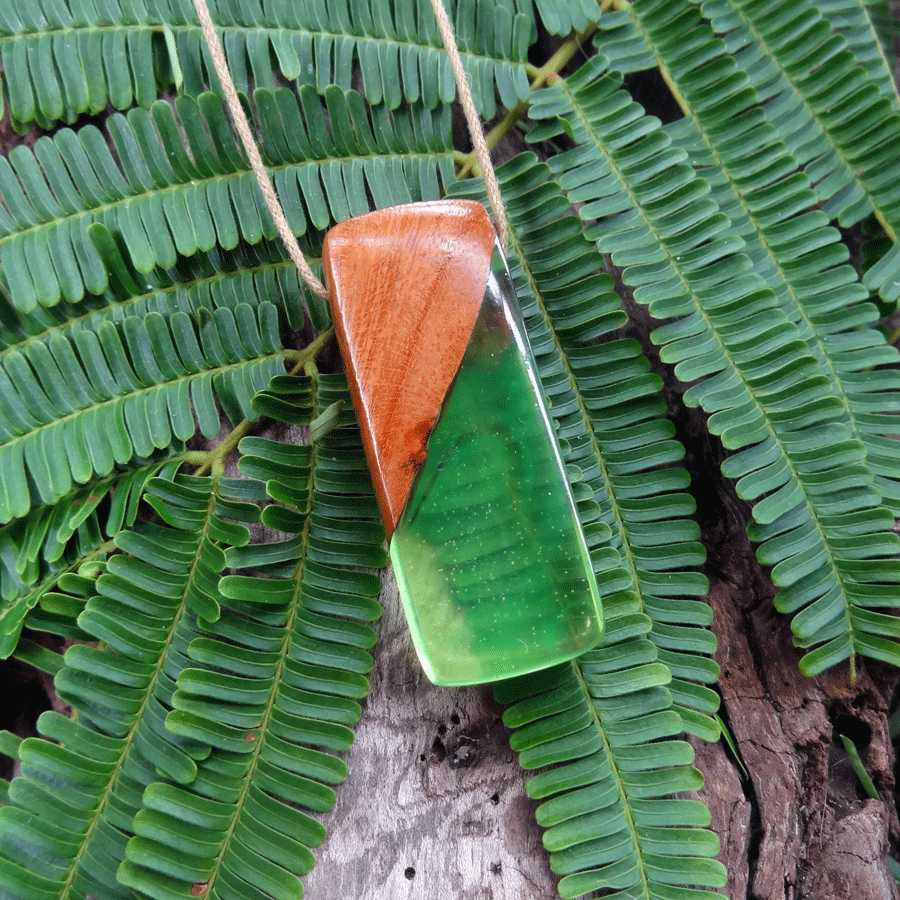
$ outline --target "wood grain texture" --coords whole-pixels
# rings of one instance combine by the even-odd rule
[[[327,233],[323,250],[323,263],[337,336],[348,377],[367,456],[388,539],[399,520],[414,477],[425,456],[425,444],[464,353],[481,306],[495,240],[494,230],[485,209],[477,202],[447,200],[388,208],[345,221]]]

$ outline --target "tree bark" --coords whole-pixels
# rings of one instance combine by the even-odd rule
[[[728,897],[771,900],[826,900],[844,898],[880,900],[899,896],[888,866],[887,846],[899,836],[894,797],[894,756],[887,725],[888,706],[897,686],[897,673],[872,661],[857,660],[856,682],[851,681],[848,664],[841,665],[814,679],[803,676],[798,667],[800,652],[792,645],[789,621],[772,608],[773,586],[755,558],[740,522],[710,554],[713,569],[722,560],[723,578],[713,579],[709,599],[713,609],[721,674],[722,716],[731,731],[749,778],[734,778],[717,760],[723,745],[699,748],[699,765],[708,774],[704,793],[723,844],[722,860],[730,872]],[[842,734],[854,741],[879,794],[879,800],[866,799],[840,738]]]

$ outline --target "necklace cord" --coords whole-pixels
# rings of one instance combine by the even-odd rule
[[[289,225],[264,163],[229,70],[221,40],[215,29],[206,0],[194,0],[194,5],[215,70],[224,91],[227,106],[268,209],[273,218],[281,240],[305,283],[313,293],[323,298],[328,299],[328,290],[311,269]],[[508,246],[508,224],[505,210],[478,113],[475,108],[470,86],[463,66],[451,23],[441,0],[431,0],[441,37],[451,65],[473,148],[480,165],[500,242],[505,251]]]
[[[267,206],[274,220],[277,229],[290,257],[299,271],[303,280],[314,293],[323,298],[328,298],[328,291],[309,266],[290,227],[270,179],[237,92],[226,61],[223,47],[212,21],[206,0],[193,0],[206,43],[211,55],[214,67],[223,88],[228,108]]]
[[[442,40],[452,68],[459,98],[465,117],[470,138],[481,169],[500,242],[504,252],[508,249],[509,237],[508,221],[499,186],[491,160],[480,119],[475,107],[470,85],[464,69],[452,26],[442,0],[430,0]]]

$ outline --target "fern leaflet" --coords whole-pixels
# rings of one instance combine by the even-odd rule
[[[107,0],[97,6],[64,0],[4,0],[0,5],[0,55],[6,77],[1,84],[14,126],[23,131],[33,121],[44,129],[59,121],[73,123],[81,114],[101,114],[108,104],[121,111],[135,104],[149,108],[160,94],[174,88],[184,95],[199,96],[208,86],[221,91],[190,0]],[[355,67],[361,71],[364,95],[370,103],[396,109],[408,100],[432,109],[455,98],[455,84],[429,5],[411,0],[397,0],[388,5],[371,0],[325,4],[279,0],[235,6],[221,0],[209,4],[213,19],[224,35],[226,58],[239,90],[249,95],[254,88],[274,89],[273,60],[280,74],[298,89],[307,86],[322,93],[330,84],[349,90]],[[531,4],[516,0],[451,4],[450,10],[478,111],[488,119],[496,114],[495,90],[508,109],[527,96],[528,87],[523,66],[534,26]],[[589,10],[597,4],[584,0]]]

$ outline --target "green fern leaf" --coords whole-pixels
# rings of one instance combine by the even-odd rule
[[[894,415],[900,407],[899,381],[892,370],[898,356],[877,328],[878,312],[846,260],[849,254],[835,229],[829,228],[806,175],[800,172],[772,126],[758,115],[757,99],[746,78],[727,78],[728,87],[718,87],[720,102],[713,106],[702,101],[722,74],[722,61],[731,72],[729,52],[700,19],[699,11],[691,10],[685,17],[695,41],[705,48],[699,57],[674,40],[637,4],[631,8],[663,67],[688,106],[688,113],[666,130],[712,185],[711,195],[745,242],[744,253],[752,259],[753,269],[775,293],[779,307],[798,328],[844,407],[844,419],[852,438],[865,446],[866,458],[884,502],[894,515],[900,514],[900,447],[894,439]],[[718,140],[726,121],[730,136],[728,141]]]
[[[804,166],[829,216],[847,224],[859,221],[874,208],[892,228],[899,221],[900,199],[895,177],[893,145],[900,132],[900,121],[895,102],[887,99],[869,79],[842,37],[833,33],[831,25],[811,2],[764,4],[753,2],[722,3],[717,1],[702,4],[703,11],[748,74],[762,101],[767,115],[797,160]],[[739,47],[748,47],[748,38],[757,49],[753,64],[744,66]],[[869,133],[863,152],[859,136]],[[828,66],[820,65],[827,58]]]
[[[542,379],[560,435],[565,435],[567,464],[575,465],[596,499],[581,515],[588,535],[597,515],[614,540],[591,542],[604,604],[606,632],[600,646],[569,665],[496,686],[495,695],[509,706],[503,720],[517,730],[510,741],[524,768],[554,767],[529,783],[529,794],[545,799],[537,814],[554,871],[561,875],[560,896],[573,898],[599,888],[619,888],[625,897],[662,897],[660,884],[722,884],[724,872],[711,858],[719,851],[704,808],[701,822],[671,814],[671,801],[658,799],[673,791],[695,789],[701,783],[688,744],[673,740],[685,727],[713,740],[719,733],[709,717],[717,707],[718,697],[702,683],[716,679],[717,667],[702,654],[714,651],[714,638],[702,627],[709,623],[709,608],[693,598],[706,591],[706,581],[687,568],[703,562],[703,548],[688,539],[697,527],[677,516],[690,512],[694,503],[678,490],[687,484],[687,474],[671,465],[684,453],[658,418],[664,406],[658,394],[659,383],[637,347],[619,339],[596,345],[596,337],[609,334],[622,322],[619,301],[607,276],[597,275],[601,260],[584,238],[547,166],[526,153],[497,170],[512,225],[510,264]],[[480,196],[483,189],[479,182],[455,184],[453,193]],[[696,858],[682,862],[685,845]],[[625,455],[624,448],[640,448],[640,452]]]
[[[199,428],[207,437],[219,432],[218,400],[233,423],[255,416],[249,402],[282,369],[284,357],[275,307],[264,302],[257,308],[199,308],[196,323],[185,313],[175,312],[168,321],[158,314],[125,318],[119,325],[103,320],[94,331],[82,330],[46,343],[31,341],[24,353],[13,349],[4,353],[0,379],[6,391],[0,407],[0,522],[24,515],[37,503],[55,503],[77,484],[108,475],[116,467],[175,450]]]
[[[173,107],[164,101],[108,119],[115,155],[94,125],[39,140],[32,152],[20,146],[10,154],[17,168],[0,159],[0,191],[7,207],[0,209],[0,249],[3,275],[13,304],[24,313],[65,300],[77,304],[88,294],[101,295],[109,284],[107,269],[87,235],[90,224],[101,223],[122,240],[137,272],[174,268],[182,257],[219,247],[233,250],[241,241],[254,245],[276,233],[255,181],[231,131],[221,102],[210,93],[196,99],[180,97]],[[297,96],[282,88],[275,92],[256,91],[255,98],[264,127],[261,136],[266,161],[294,232],[301,236],[310,228],[320,230],[369,208],[368,189],[379,206],[433,197],[452,179],[449,106],[429,113],[414,106],[407,116],[378,107],[369,112],[360,96],[333,86],[325,91],[328,121],[320,97],[308,86]],[[31,180],[27,198],[22,189],[26,172]]]
[[[880,21],[886,11],[889,20],[888,4],[880,0],[817,0],[816,7],[834,31],[843,36],[856,62],[865,70],[870,82],[876,85],[881,95],[887,98],[895,112],[900,110],[900,100],[897,93],[897,87],[881,41],[876,21]]]
[[[541,23],[550,34],[567,36],[574,32],[586,31],[589,27],[601,19],[601,4],[595,0],[578,0],[574,2],[561,3],[556,0],[536,0],[535,4]]]
[[[214,250],[194,254],[189,260],[180,260],[174,269],[137,272],[127,254],[104,225],[96,223],[88,227],[88,238],[109,275],[109,286],[101,296],[87,295],[78,305],[62,301],[52,307],[37,307],[26,315],[10,307],[5,322],[7,328],[0,349],[0,362],[5,350],[21,350],[38,339],[46,345],[59,340],[54,336],[81,329],[96,331],[101,321],[119,322],[127,316],[144,317],[153,312],[167,319],[175,312],[186,313],[196,320],[201,306],[213,311],[220,307],[233,309],[243,303],[255,307],[264,302],[274,303],[282,327],[300,331],[305,325],[305,307],[309,309],[313,325],[322,330],[331,323],[326,303],[304,286],[281,244],[264,240],[255,245],[240,244],[231,251]],[[314,266],[319,266],[310,247],[302,238],[299,243]]]
[[[665,686],[670,677],[668,667],[656,661],[656,647],[642,635],[651,627],[648,619],[636,614],[636,605],[624,597],[607,608],[607,632],[600,648],[563,667],[496,686],[498,700],[511,704],[504,714],[505,723],[517,729],[510,741],[525,769],[552,766],[527,782],[529,796],[543,801],[536,811],[554,872],[563,876],[558,886],[561,897],[577,897],[601,888],[621,891],[611,896],[653,898],[666,896],[671,889],[705,900],[721,895],[688,887],[694,885],[717,887],[725,884],[725,869],[713,858],[719,849],[717,837],[707,830],[710,813],[697,801],[667,799],[667,795],[700,788],[703,776],[690,766],[694,756],[689,744],[673,739],[682,729],[681,717],[671,709],[672,698]]]
[[[226,574],[219,584],[231,612],[189,643],[189,665],[181,672],[166,725],[175,735],[209,744],[214,750],[190,786],[176,790],[161,782],[150,786],[119,874],[121,882],[158,898],[184,896],[195,882],[223,899],[248,897],[289,898],[303,895],[299,879],[313,864],[312,850],[324,837],[324,828],[308,814],[330,810],[335,798],[332,788],[346,777],[346,765],[335,755],[349,748],[360,709],[357,700],[365,694],[375,634],[367,623],[380,615],[378,578],[353,568],[384,565],[383,532],[375,517],[360,518],[360,502],[374,514],[373,492],[362,462],[362,449],[350,410],[338,415],[338,425],[310,448],[287,446],[262,438],[244,438],[240,470],[265,481],[271,497],[291,496],[291,506],[267,506],[262,520],[296,535],[283,542],[230,549],[227,563],[249,574]],[[294,409],[290,420],[310,422],[310,415],[348,399],[344,379],[325,376],[310,380],[284,376],[261,398],[261,406],[271,408],[274,397]],[[205,829],[202,839],[181,838],[201,816]]]
[[[165,467],[152,464],[130,472],[116,474],[68,495],[54,506],[39,507],[24,519],[18,519],[0,529],[0,657],[8,657],[15,648],[26,617],[38,603],[45,610],[75,618],[83,606],[87,588],[94,580],[81,572],[95,573],[113,548],[111,540],[123,526],[134,526],[138,501],[148,480],[158,473],[165,477]]]
[[[884,92],[884,78],[872,77],[871,66],[863,68],[841,35],[835,35],[823,12],[805,1],[802,5],[781,3],[777,13],[756,3],[745,3],[726,11],[719,3],[702,5],[717,31],[731,31],[731,41],[756,40],[770,57],[768,65],[756,64],[751,74],[770,120],[807,172],[828,214],[845,225],[858,222],[873,210],[894,243],[893,251],[866,273],[865,284],[893,303],[900,297],[898,282],[900,251],[896,243],[900,225],[900,191],[893,149],[900,135],[900,119],[896,91]]]
[[[883,54],[889,59],[894,55],[894,41],[898,33],[898,27],[889,5],[885,0],[865,0],[865,5],[868,17],[878,40]],[[848,41],[854,49],[858,51],[853,41],[848,36]],[[868,53],[862,52],[861,56],[866,57]]]
[[[23,772],[9,795],[12,806],[0,810],[0,829],[14,867],[27,867],[36,853],[48,857],[46,873],[56,898],[127,897],[115,876],[145,785],[163,775],[179,784],[195,779],[198,762],[210,753],[204,744],[171,736],[163,724],[187,644],[196,628],[193,608],[212,615],[218,608],[216,584],[226,559],[219,539],[223,533],[243,544],[250,538],[247,528],[220,520],[221,512],[232,513],[234,506],[212,479],[177,475],[173,480],[153,478],[147,487],[166,524],[141,523],[116,535],[119,553],[109,557],[79,620],[80,628],[104,646],[77,645],[70,648],[56,679],[57,692],[78,710],[77,724],[53,712],[43,715],[39,727],[44,739],[31,739],[18,748]],[[30,813],[31,827],[24,837],[16,834],[25,809]],[[69,784],[64,798],[53,798],[51,784]],[[69,838],[62,843],[54,839],[58,827],[69,828]]]
[[[583,201],[579,214],[591,223],[587,231],[624,271],[625,282],[636,286],[635,296],[658,319],[679,318],[653,332],[663,360],[675,364],[675,375],[694,384],[684,397],[689,404],[699,404],[710,413],[709,427],[729,449],[742,450],[726,462],[723,472],[738,480],[738,493],[754,503],[755,539],[762,542],[783,534],[804,534],[803,542],[779,541],[773,579],[782,589],[778,605],[794,612],[818,602],[814,621],[794,620],[798,641],[824,645],[806,658],[803,669],[811,674],[864,650],[851,608],[873,602],[861,599],[857,586],[868,581],[890,584],[897,577],[888,559],[896,553],[897,541],[883,530],[884,518],[868,513],[880,500],[863,460],[863,449],[838,421],[842,407],[795,326],[775,307],[775,297],[750,269],[750,259],[734,252],[743,242],[726,232],[728,221],[708,197],[709,185],[697,178],[654,121],[643,115],[595,58],[573,76],[535,94],[531,116],[551,120],[536,127],[533,138],[545,138],[559,132],[563,118],[577,145],[554,158],[554,167],[571,201]],[[844,515],[858,515],[866,520],[853,561],[831,541]],[[900,651],[878,644],[878,656],[900,660]]]
[[[844,225],[858,222],[874,210],[895,244],[893,251],[866,273],[865,284],[893,303],[900,297],[900,250],[896,246],[898,211],[898,174],[892,149],[900,132],[898,100],[890,73],[870,37],[866,52],[858,57],[847,42],[861,48],[872,25],[860,3],[813,4],[809,2],[769,4],[739,0],[712,0],[699,6],[725,42],[727,56],[720,58],[716,69],[709,64],[703,78],[714,81],[718,92],[733,93],[740,84],[740,71],[759,97],[761,110],[808,176],[829,218],[836,218]],[[652,34],[651,44],[624,12],[607,24],[611,40],[604,39],[613,66],[627,72],[654,65],[655,50],[682,53],[688,69],[673,72],[677,79],[720,54],[703,35],[705,23],[695,35],[691,29],[696,17],[695,7],[674,2],[646,2],[635,8]],[[678,37],[690,31],[693,39],[687,44]],[[728,108],[717,93],[720,109]]]
[[[6,76],[3,87],[13,124],[22,131],[33,121],[45,129],[58,121],[72,123],[82,114],[99,114],[109,105],[122,111],[135,104],[149,108],[160,94],[172,88],[197,97],[209,86],[221,91],[190,0],[169,0],[164,4],[107,0],[100,6],[33,0],[4,0],[0,10],[0,56]],[[430,110],[455,98],[455,84],[430,8],[413,0],[399,0],[388,5],[371,0],[353,3],[312,4],[283,1],[260,4],[209,3],[213,21],[223,35],[226,58],[239,91],[249,94],[253,88],[274,89],[273,59],[281,75],[299,88],[308,86],[321,91],[332,84],[349,90],[354,70],[358,67],[367,101],[397,109],[404,101],[421,102]],[[530,3],[514,0],[450,3],[450,12],[478,111],[488,119],[496,114],[495,90],[508,109],[528,95],[524,64],[534,24]],[[582,0],[588,13],[597,4]],[[581,10],[572,21],[586,20]]]

